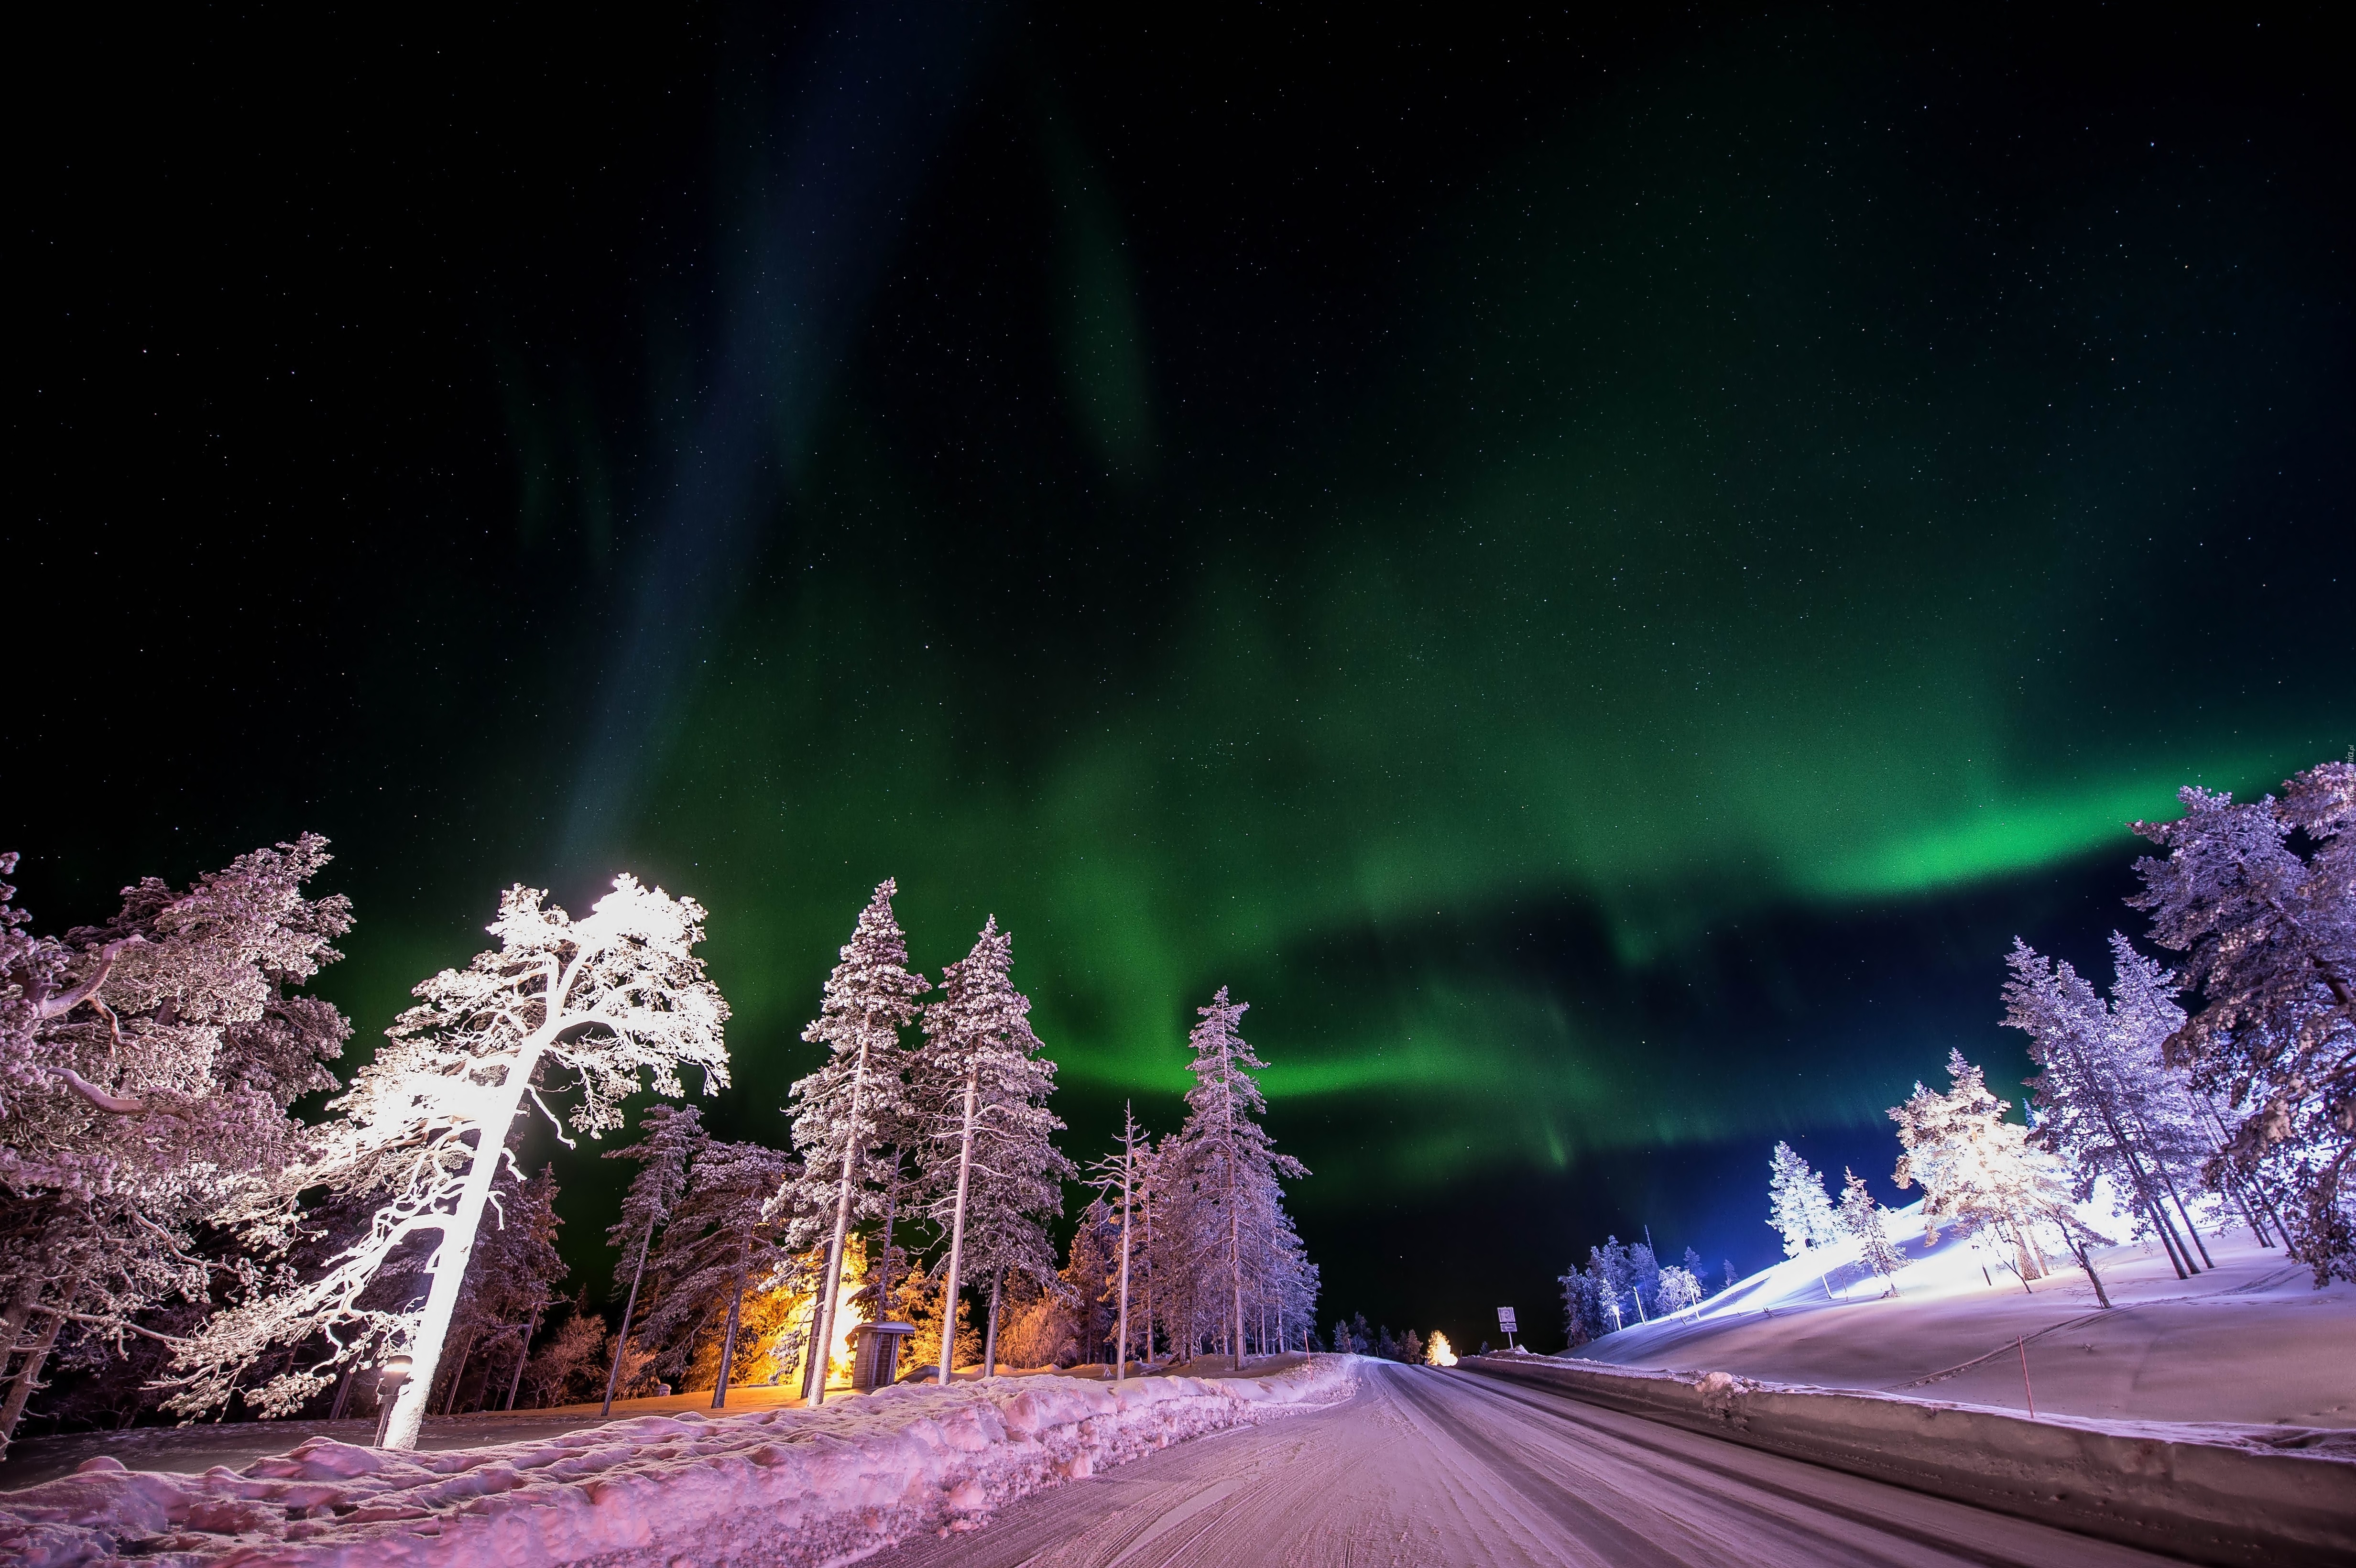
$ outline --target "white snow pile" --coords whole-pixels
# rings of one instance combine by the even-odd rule
[[[792,1565],[847,1563],[919,1532],[972,1530],[1006,1501],[1197,1435],[1347,1397],[1355,1384],[1354,1358],[1320,1356],[1302,1368],[1260,1380],[1141,1377],[1118,1386],[1045,1375],[937,1387],[913,1384],[809,1410],[648,1415],[552,1437],[468,1450],[389,1453],[315,1437],[284,1456],[194,1475],[129,1471],[111,1458],[92,1458],[73,1475],[0,1497],[0,1561],[43,1568],[134,1561],[164,1568],[429,1564],[446,1565],[739,1563]]]

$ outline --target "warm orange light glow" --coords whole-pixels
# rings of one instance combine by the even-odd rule
[[[852,1334],[859,1322],[858,1310],[851,1299],[861,1288],[866,1267],[865,1249],[862,1239],[853,1235],[846,1243],[841,1281],[839,1285],[834,1320],[837,1339],[829,1360],[829,1383],[849,1382],[852,1370]],[[816,1297],[814,1293],[800,1298],[788,1313],[781,1332],[798,1332],[806,1337],[812,1331]]]
[[[1427,1363],[1438,1367],[1451,1367],[1456,1364],[1458,1360],[1444,1334],[1436,1330],[1429,1338],[1427,1349]]]

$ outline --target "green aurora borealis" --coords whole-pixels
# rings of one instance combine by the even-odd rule
[[[1172,1125],[1191,1009],[1224,983],[1249,1002],[1278,1131],[1316,1170],[1299,1200],[1333,1310],[1438,1325],[1469,1343],[1493,1294],[1549,1321],[1545,1280],[1610,1228],[1763,1262],[1763,1150],[1782,1136],[1889,1184],[1883,1109],[1960,1043],[2009,1084],[2020,1057],[1995,1027],[2002,946],[2015,932],[2091,957],[2125,911],[2129,817],[2166,814],[2180,783],[2252,790],[2356,742],[2346,624],[2351,395],[2345,120],[2307,95],[2300,45],[2061,28],[2045,39],[1901,34],[1857,16],[1371,42],[1203,15],[1169,37],[1035,10],[1001,16],[839,357],[819,373],[812,417],[777,438],[778,492],[644,735],[599,758],[585,737],[705,361],[733,328],[714,298],[759,186],[733,129],[776,108],[737,17],[682,29],[634,67],[575,44],[521,106],[489,107],[490,64],[448,68],[455,127],[322,171],[326,220],[254,194],[156,298],[85,325],[139,264],[55,281],[84,307],[44,339],[42,366],[99,367],[42,405],[54,431],[170,425],[124,472],[60,464],[37,486],[37,518],[180,606],[112,667],[164,734],[119,709],[4,815],[37,913],[84,918],[134,874],[187,875],[260,839],[327,831],[361,921],[330,988],[371,1039],[418,976],[466,956],[505,882],[549,883],[577,907],[617,864],[704,901],[739,1073],[720,1124],[775,1139],[820,980],[868,888],[894,874],[916,957],[937,972],[995,912],[1057,1059],[1078,1147],[1101,1140],[1124,1094]],[[274,237],[295,250],[314,325],[256,283],[219,327],[198,307]],[[588,767],[629,773],[628,808],[578,855],[560,844]],[[594,1263],[601,1171],[582,1164],[568,1252]],[[245,611],[221,624],[168,591],[187,572]],[[174,543],[137,556],[146,485],[161,496]],[[512,166],[469,164],[468,136],[513,134]]]

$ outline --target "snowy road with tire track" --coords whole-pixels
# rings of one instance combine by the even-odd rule
[[[1991,1564],[2152,1564],[2169,1560],[1619,1414],[1544,1391],[1465,1373],[1369,1362],[1355,1397],[1331,1408],[1206,1437],[1013,1503],[979,1531],[909,1543],[865,1561],[881,1568],[1243,1568],[1258,1564],[1365,1568],[1386,1564],[1592,1564],[1621,1568]]]

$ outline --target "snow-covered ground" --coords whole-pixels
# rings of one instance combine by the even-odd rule
[[[1908,1260],[1894,1297],[1857,1261],[1854,1243],[1779,1264],[1689,1311],[1608,1336],[1576,1351],[1580,1358],[1630,1367],[1723,1371],[1780,1382],[1897,1392],[1945,1401],[2060,1413],[2140,1420],[2356,1428],[2356,1286],[2314,1289],[2310,1271],[2254,1243],[2245,1229],[2203,1232],[2216,1269],[2179,1281],[2156,1244],[2132,1243],[2098,1252],[2094,1260],[2115,1305],[2103,1311],[2085,1275],[2072,1264],[2025,1286],[1987,1252],[1948,1236],[1924,1246],[1918,1204],[1890,1215],[1890,1229]]]
[[[1117,1386],[1049,1376],[891,1389],[809,1409],[652,1414],[530,1440],[475,1448],[391,1454],[316,1437],[284,1456],[196,1475],[131,1471],[109,1456],[91,1459],[72,1475],[0,1497],[0,1561],[38,1568],[107,1563],[279,1564],[601,1564],[748,1562],[784,1565],[843,1563],[918,1532],[970,1531],[1006,1501],[1193,1437],[1348,1397],[1357,1373],[1353,1359],[1331,1357],[1258,1379],[1139,1378]]]
[[[946,1540],[918,1536],[873,1560],[867,1568],[2156,1568],[2168,1559],[1875,1480],[1818,1467],[1522,1386],[1465,1372],[1369,1362],[1350,1403],[1156,1454],[1085,1484],[1042,1492],[1007,1508],[984,1530]]]

